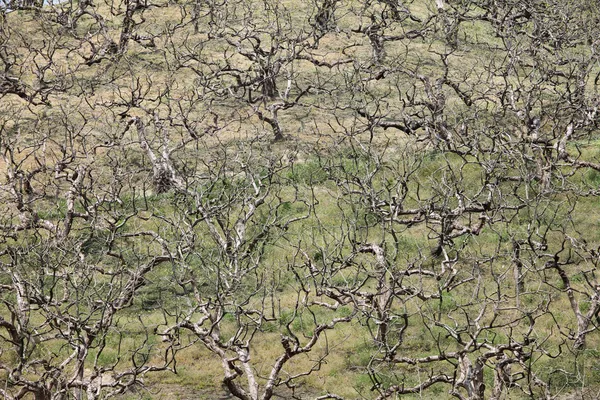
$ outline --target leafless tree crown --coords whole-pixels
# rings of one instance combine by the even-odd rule
[[[597,362],[600,316],[598,201],[600,195],[599,88],[600,5],[593,1],[557,0],[365,0],[175,0],[61,1],[0,0],[0,395],[7,399],[93,399],[156,394],[168,375],[215,364],[219,377],[210,390],[245,400],[267,400],[275,397],[327,399],[390,399],[404,396],[476,399],[597,397],[600,381]]]

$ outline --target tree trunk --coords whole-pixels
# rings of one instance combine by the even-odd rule
[[[482,360],[478,358],[473,366],[472,362],[465,356],[461,356],[459,359],[461,374],[457,385],[464,387],[467,391],[468,397],[469,400],[484,400],[485,388],[483,372],[484,364]]]
[[[520,258],[520,245],[517,241],[513,241],[512,245],[513,255],[514,271],[515,287],[515,291],[517,306],[519,306],[520,302],[520,294],[525,291],[525,287],[523,277],[523,271],[522,273],[523,266],[522,262]]]

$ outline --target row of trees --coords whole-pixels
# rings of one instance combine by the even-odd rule
[[[428,2],[321,0],[306,3],[240,0],[150,1],[126,0],[120,2],[0,3],[0,235],[0,394],[9,399],[109,398],[141,389],[147,376],[176,372],[188,348],[201,345],[221,365],[223,387],[237,399],[270,399],[277,393],[296,398],[385,398],[430,392],[462,399],[522,397],[551,399],[577,389],[582,395],[598,388],[598,372],[591,368],[599,323],[600,287],[596,275],[600,246],[596,227],[600,158],[597,146],[600,11],[593,1],[522,1],[460,0]],[[363,345],[367,358],[350,367],[370,379],[369,388],[316,387],[309,377],[321,376],[344,342]]]

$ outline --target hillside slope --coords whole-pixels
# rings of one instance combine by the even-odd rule
[[[203,398],[269,399],[273,398],[354,399],[436,398],[478,399],[595,397],[600,389],[598,363],[600,288],[597,277],[600,249],[599,53],[600,9],[595,1],[383,0],[298,0],[86,1],[46,4],[24,1],[0,3],[0,374],[0,394],[8,399]]]

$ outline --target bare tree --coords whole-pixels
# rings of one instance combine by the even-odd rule
[[[180,352],[199,344],[221,365],[223,388],[239,399],[269,399],[275,396],[343,398],[330,387],[309,388],[309,376],[320,376],[338,347],[330,338],[349,327],[368,355],[348,369],[369,379],[369,387],[355,385],[356,396],[383,399],[428,392],[462,399],[549,398],[599,385],[585,374],[598,338],[600,295],[596,274],[600,246],[594,228],[600,168],[597,146],[599,94],[598,5],[579,1],[319,1],[300,3],[245,0],[142,1],[126,0],[117,2],[3,3],[0,7],[0,355],[1,394],[10,399],[107,398],[139,390],[149,372],[176,371]],[[260,354],[260,344],[275,342],[271,353]]]
[[[134,197],[131,207],[116,209],[114,205],[123,204],[121,191],[128,188],[118,163],[112,165],[114,174],[111,180],[99,175],[93,154],[99,147],[81,142],[86,139],[87,123],[73,121],[64,114],[37,121],[39,125],[30,131],[29,144],[23,147],[22,124],[4,120],[1,147],[5,172],[2,183],[2,200],[3,204],[1,265],[2,287],[1,325],[3,329],[1,367],[10,383],[1,390],[6,399],[21,398],[31,393],[36,399],[85,398],[110,397],[124,392],[141,383],[147,372],[169,369],[172,361],[168,346],[157,348],[152,342],[153,330],[142,317],[138,320],[126,314],[150,272],[173,259],[169,247],[156,232],[133,228],[140,215]],[[61,144],[53,132],[55,125],[73,129]],[[136,325],[140,340],[125,346],[126,331]],[[148,245],[138,246],[132,243],[132,238],[149,237]],[[163,352],[163,361],[151,362],[155,351]],[[122,349],[120,353],[114,355],[114,348]]]

